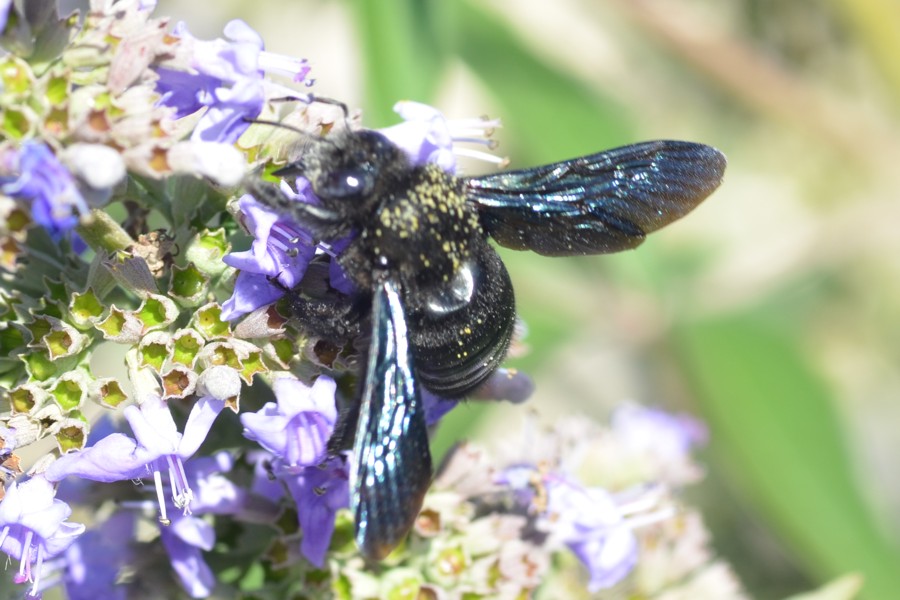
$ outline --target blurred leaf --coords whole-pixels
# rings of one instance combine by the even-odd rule
[[[823,579],[852,571],[862,572],[866,582],[863,598],[893,599],[900,588],[900,553],[886,541],[858,492],[831,393],[826,384],[803,359],[801,349],[785,327],[777,328],[759,316],[744,314],[681,325],[675,332],[680,345],[678,354],[711,427],[714,451],[723,457],[725,475],[771,522],[801,562]]]
[[[855,598],[863,587],[863,577],[857,573],[852,573],[841,577],[812,592],[792,596],[785,600],[851,600]]]
[[[388,4],[373,0],[357,0],[349,4],[355,15],[365,81],[366,115],[367,127],[377,127],[392,124],[397,120],[391,109],[397,101],[406,99],[428,102],[432,97],[442,72],[444,59],[442,40],[450,28],[450,5],[434,1],[398,0]]]
[[[549,65],[532,51],[528,44],[517,37],[506,22],[474,2],[460,2],[459,7],[459,31],[456,51],[478,76],[500,104],[502,121],[515,141],[523,145],[528,163],[551,162],[633,141],[631,121],[628,111],[610,98],[601,96],[576,79]]]

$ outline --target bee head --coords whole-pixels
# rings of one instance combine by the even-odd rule
[[[408,168],[405,156],[396,146],[381,134],[371,130],[344,131],[330,138],[319,138],[310,144],[300,159],[275,172],[277,176],[302,176],[308,179],[316,196],[327,206],[337,208],[337,204],[352,204],[356,206],[367,205],[378,196],[379,189],[393,180],[398,172]]]

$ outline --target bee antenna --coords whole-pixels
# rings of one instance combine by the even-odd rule
[[[345,121],[349,121],[349,112],[348,107],[345,103],[338,100],[326,97],[309,94],[309,103],[313,103],[316,102],[336,106],[342,110]]]
[[[322,96],[318,96],[311,93],[298,96],[286,96],[271,98],[269,102],[281,103],[282,102],[300,102],[308,105],[315,103],[327,104],[339,107],[344,115],[344,120],[349,120],[349,111],[348,107],[345,103],[338,100]]]
[[[252,118],[244,117],[244,121],[251,124],[259,124],[272,126],[289,130],[304,136],[313,137],[311,133],[297,127],[277,121],[265,119]]]
[[[324,137],[319,136],[297,127],[281,122],[272,120],[244,117],[243,120],[248,123],[253,124],[260,124],[289,130],[294,132],[315,143],[326,143],[335,146],[334,142]]]

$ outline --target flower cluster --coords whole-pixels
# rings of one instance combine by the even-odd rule
[[[260,36],[243,21],[231,21],[217,40],[197,39],[184,24],[153,16],[153,0],[93,0],[84,15],[59,15],[55,1],[0,2],[0,294],[0,550],[18,565],[9,576],[33,599],[56,585],[70,598],[126,598],[151,588],[160,597],[252,594],[258,597],[526,597],[579,562],[589,590],[626,585],[636,596],[677,592],[700,578],[727,599],[742,597],[728,569],[712,557],[698,516],[675,501],[677,491],[703,474],[689,453],[705,434],[698,422],[634,406],[616,414],[609,428],[570,422],[526,442],[526,451],[494,460],[472,446],[461,446],[444,465],[408,538],[378,569],[366,563],[353,542],[351,453],[328,445],[351,403],[361,361],[360,342],[314,338],[284,310],[284,294],[314,277],[338,295],[357,293],[337,262],[349,239],[322,239],[254,195],[261,187],[247,182],[264,178],[291,202],[317,203],[309,182],[302,178],[271,182],[271,173],[295,158],[285,135],[322,135],[357,122],[334,104],[311,101],[308,62],[267,52]],[[395,107],[404,122],[381,131],[417,165],[431,163],[455,173],[457,155],[501,161],[471,145],[492,147],[488,137],[497,123],[487,119],[450,120],[429,106],[404,101]],[[477,394],[521,403],[533,387],[525,375],[499,370]],[[422,399],[429,428],[458,404],[425,392]],[[54,446],[50,453],[25,465],[17,452],[45,439]],[[691,560],[677,559],[686,531],[690,536]],[[280,131],[265,122],[278,119],[290,125]],[[569,458],[584,457],[580,470]]]

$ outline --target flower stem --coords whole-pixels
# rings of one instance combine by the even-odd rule
[[[123,250],[133,245],[134,241],[122,227],[106,213],[97,209],[92,209],[88,215],[82,218],[76,228],[77,232],[88,245],[98,254],[102,252],[106,253]]]

